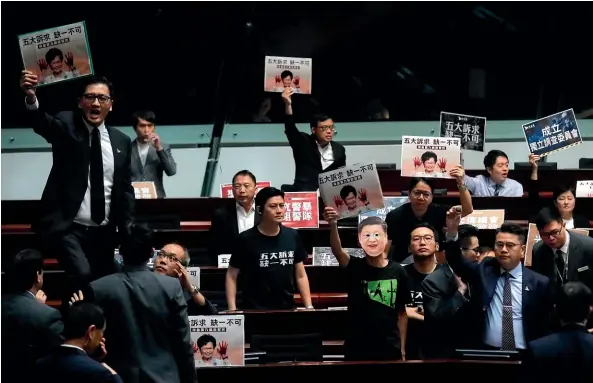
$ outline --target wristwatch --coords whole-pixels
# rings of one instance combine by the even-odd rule
[[[197,286],[193,285],[192,286],[193,288],[190,294],[191,294],[192,296],[197,294],[201,291],[200,290]]]
[[[465,184],[460,184],[459,186],[458,184],[458,189],[461,191],[467,190],[467,188]]]

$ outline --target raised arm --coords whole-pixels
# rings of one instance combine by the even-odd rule
[[[350,261],[350,257],[348,253],[341,245],[341,241],[339,235],[337,221],[339,216],[335,209],[331,207],[325,207],[324,215],[324,219],[329,222],[330,228],[330,244],[332,252],[336,258],[338,262],[341,267],[347,267]]]
[[[473,211],[473,207],[471,195],[467,187],[464,182],[464,175],[465,175],[463,166],[459,165],[452,169],[451,168],[450,175],[455,177],[459,191],[460,195],[461,210],[461,218],[471,214]]]
[[[447,213],[446,228],[447,229],[446,236],[445,253],[447,262],[455,273],[463,279],[467,281],[473,279],[478,266],[478,264],[470,262],[462,256],[461,249],[458,240],[458,228],[462,214],[453,206]]]
[[[304,137],[298,129],[294,120],[291,97],[294,93],[291,88],[285,88],[282,93],[282,97],[285,107],[285,133],[292,148],[293,147],[299,144],[300,141],[304,140]]]
[[[457,285],[457,289],[453,295],[446,296],[444,291],[438,285],[434,279],[434,277],[429,276],[425,278],[421,285],[423,294],[423,305],[426,317],[441,321],[449,321],[453,319],[458,310],[468,302],[469,302],[465,295],[467,292],[467,285],[462,282],[460,278],[454,275]]]
[[[172,155],[170,146],[166,144],[162,144],[161,148],[157,148],[157,155],[158,155],[164,170],[165,174],[170,177],[175,175],[177,170],[177,165]]]
[[[541,208],[541,199],[539,195],[538,167],[540,156],[531,154],[529,156],[529,161],[531,165],[531,174],[528,186],[528,203],[530,207],[530,215],[534,216],[538,213]]]

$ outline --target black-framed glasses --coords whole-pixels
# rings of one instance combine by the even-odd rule
[[[329,131],[327,130],[334,131],[335,131],[335,126],[333,125],[329,125],[327,126],[321,126],[316,129],[318,129],[322,132]]]
[[[424,240],[426,242],[430,242],[434,240],[434,236],[429,234],[422,236],[413,236],[412,238],[412,242],[419,242],[422,240]]]
[[[556,237],[560,235],[562,231],[562,228],[548,232],[544,232],[540,231],[539,233],[541,238],[542,237],[547,237],[545,238],[552,237]]]
[[[90,102],[94,102],[96,98],[99,102],[99,103],[104,104],[109,102],[112,100],[109,96],[101,94],[94,94],[88,93],[90,94],[84,94],[82,97],[85,101]]]
[[[424,191],[417,190],[413,190],[411,194],[412,194],[413,197],[418,199],[421,197],[425,197],[423,198],[428,199],[432,197],[432,193]]]
[[[503,249],[505,247],[509,250],[513,250],[516,246],[520,246],[520,244],[518,244],[511,242],[496,242],[495,244],[495,248],[499,249]]]

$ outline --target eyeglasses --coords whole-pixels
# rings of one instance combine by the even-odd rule
[[[112,100],[110,96],[99,94],[85,94],[82,96],[84,100],[91,103],[95,101],[97,98],[100,104],[104,104],[109,102]]]
[[[425,242],[430,242],[434,240],[434,236],[432,235],[426,235],[422,236],[413,236],[412,238],[412,242],[420,242],[423,238]]]
[[[159,257],[163,257],[168,259],[172,261],[178,261],[177,255],[173,253],[168,253],[162,250],[157,253],[158,258]]]
[[[499,249],[503,249],[506,245],[506,247],[508,250],[513,250],[516,246],[520,246],[520,244],[516,244],[511,242],[496,242],[495,244],[495,248],[501,250]]]
[[[432,193],[424,191],[417,190],[413,190],[411,194],[412,194],[413,197],[418,199],[421,197],[425,197],[423,198],[428,199],[432,197]]]
[[[549,237],[555,237],[559,236],[562,231],[562,228],[558,229],[557,229],[550,232],[541,232],[540,230],[540,236],[548,238]]]
[[[335,131],[335,126],[333,125],[329,125],[327,126],[323,126],[317,127],[321,132],[330,131]]]

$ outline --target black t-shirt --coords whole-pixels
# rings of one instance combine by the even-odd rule
[[[228,265],[240,270],[243,288],[243,309],[289,309],[294,308],[294,285],[295,265],[305,260],[308,255],[302,243],[300,236],[296,230],[281,225],[279,234],[275,236],[267,236],[261,233],[256,226],[241,233],[236,242]]]
[[[408,249],[410,240],[409,235],[417,224],[425,222],[433,226],[438,232],[441,242],[444,237],[442,232],[446,222],[446,213],[451,207],[432,203],[428,206],[427,211],[423,217],[418,219],[414,214],[410,203],[406,203],[388,213],[385,220],[388,226],[388,237],[392,242],[389,254],[390,259],[400,262],[410,255]]]
[[[346,360],[396,360],[401,358],[401,343],[398,325],[399,313],[404,312],[410,296],[408,284],[408,279],[402,266],[392,261],[382,268],[374,267],[368,264],[365,258],[359,258],[351,257],[347,267],[348,277],[348,330],[345,348]]]
[[[406,343],[406,359],[422,359],[422,344],[426,341],[424,327],[424,322],[414,319],[409,319],[408,324],[408,329]],[[422,273],[416,270],[413,263],[403,266],[408,277],[408,281],[410,288],[410,301],[406,307],[411,307],[423,313],[423,302],[422,283],[429,274]],[[435,270],[439,268],[439,264]]]

